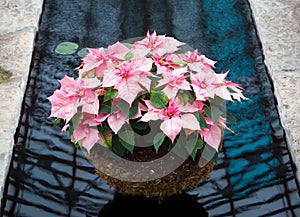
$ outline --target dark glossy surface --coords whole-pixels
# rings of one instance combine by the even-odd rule
[[[33,60],[31,74],[17,137],[13,158],[1,207],[1,216],[41,216],[45,217],[64,216],[78,217],[85,216],[115,216],[116,211],[133,216],[141,216],[148,214],[159,216],[163,210],[176,215],[180,209],[187,216],[288,216],[300,216],[300,198],[284,137],[284,132],[280,124],[271,85],[264,64],[250,9],[247,1],[220,0],[216,1],[207,0],[199,1],[154,0],[148,1],[130,0],[124,1],[118,0],[106,1],[46,0],[45,6]],[[60,132],[60,128],[52,126],[53,120],[48,118],[50,111],[50,104],[47,99],[59,85],[56,79],[61,79],[65,74],[74,75],[73,69],[80,64],[80,58],[76,55],[59,55],[54,53],[55,46],[64,41],[71,41],[79,44],[80,48],[106,46],[117,41],[144,35],[148,29],[156,29],[159,34],[167,34],[187,43],[209,57],[217,61],[217,71],[230,71],[229,75],[231,79],[245,87],[245,95],[252,100],[227,107],[236,114],[238,125],[232,127],[238,135],[226,133],[223,150],[210,180],[204,182],[197,188],[187,194],[166,198],[163,203],[149,199],[116,195],[95,173],[93,165],[87,160],[82,152],[73,148],[67,133]]]

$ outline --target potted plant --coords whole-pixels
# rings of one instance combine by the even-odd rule
[[[199,53],[197,49],[193,50],[184,43],[172,37],[148,32],[146,36],[129,41],[115,43],[105,48],[88,48],[88,54],[82,58],[82,63],[76,68],[77,74],[73,77],[66,76],[59,81],[61,86],[48,98],[52,105],[50,117],[56,117],[55,123],[62,123],[62,131],[69,131],[71,140],[76,147],[80,147],[95,166],[96,172],[120,193],[152,197],[156,196],[163,197],[182,192],[197,187],[202,180],[209,177],[222,145],[224,129],[233,132],[226,124],[232,116],[226,112],[226,101],[231,102],[242,101],[246,98],[240,85],[226,79],[228,72],[215,73],[215,61]]]

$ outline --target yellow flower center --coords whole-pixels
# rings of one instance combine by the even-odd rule
[[[201,88],[205,89],[207,86],[205,82],[202,82],[201,84]]]
[[[168,117],[172,117],[174,115],[170,112],[167,113]]]
[[[79,92],[79,96],[83,96],[84,94],[84,90],[82,90]]]

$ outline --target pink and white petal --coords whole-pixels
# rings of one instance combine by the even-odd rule
[[[144,114],[140,120],[141,121],[145,122],[149,122],[151,120],[159,120],[159,116],[157,112],[149,111],[148,112]]]
[[[95,120],[96,115],[91,114],[87,113],[83,113],[84,115],[83,114],[83,119],[82,124],[85,125],[91,126],[95,126],[99,125]]]
[[[158,54],[159,56],[163,56],[165,54],[169,52],[169,53],[176,52],[174,51],[178,50],[178,48],[174,49],[169,49],[157,47],[158,48],[156,48],[152,51],[150,52],[153,54]]]
[[[163,78],[158,81],[158,83],[157,87],[159,87],[167,84],[171,82],[169,81],[173,81],[172,80],[169,76],[164,76]]]
[[[103,78],[104,75],[106,70],[109,68],[108,63],[110,61],[106,61],[104,62],[95,69],[96,71],[96,77],[99,78]]]
[[[102,113],[104,114],[98,114],[98,115],[95,120],[98,122],[102,122],[110,115],[108,114]]]
[[[139,80],[139,83],[144,87],[145,87],[148,92],[150,92],[151,84],[151,79],[149,79],[149,78],[145,76],[141,76]]]
[[[150,49],[142,49],[145,48],[146,47],[143,47],[143,48],[135,48],[130,51],[133,53],[134,57],[135,57],[137,58],[146,56],[150,51],[152,49],[148,48]]]
[[[214,94],[226,100],[232,101],[231,95],[226,86],[222,86],[220,87],[216,87],[213,92],[214,92]]]
[[[172,37],[167,37],[167,41],[166,39],[167,43],[167,45],[171,47],[177,47],[185,44],[185,43],[178,40]]]
[[[80,87],[85,88],[92,88],[92,89],[100,86],[101,85],[101,81],[99,79],[95,78],[82,78],[83,82],[83,85]]]
[[[115,44],[108,46],[108,54],[113,57],[119,60],[124,60],[125,55],[131,50],[128,48],[123,44],[119,42],[116,42]]]
[[[91,114],[98,114],[99,109],[99,105],[98,101],[94,101],[96,102],[91,104],[85,103],[83,101],[82,106],[82,112],[85,112]]]
[[[64,132],[66,132],[69,127],[69,124],[65,124],[62,129],[61,131]]]
[[[98,125],[102,123],[110,114],[98,114],[95,119],[95,121],[97,124]]]
[[[186,105],[182,104],[179,104],[178,106],[180,111],[183,112],[188,112],[192,113],[200,110],[199,109],[199,108],[194,105],[187,103]]]
[[[202,89],[196,85],[192,84],[191,85],[194,91],[196,98],[196,100],[205,101],[208,97],[208,96],[207,92]]]
[[[198,121],[196,117],[194,116],[196,115],[190,114],[184,114],[181,116],[182,122],[182,128],[193,130],[200,130],[200,126]]]
[[[182,121],[180,117],[174,117],[163,121],[160,126],[160,128],[171,140],[173,144],[174,140],[179,133],[180,133],[182,126]]]
[[[200,60],[203,64],[208,65],[214,68],[216,67],[214,66],[216,62],[217,61],[212,60],[208,58],[204,55],[200,55]]]
[[[219,147],[221,141],[222,133],[220,128],[214,125],[212,125],[209,129],[209,130],[204,136],[204,141],[213,148],[217,151],[218,151]]]
[[[63,79],[62,77],[61,81],[60,79],[59,82],[61,85],[61,89],[64,89],[64,87],[71,87],[75,88],[78,84],[79,81],[74,79],[73,77],[68,77],[70,76],[65,75]]]
[[[80,124],[79,124],[77,128],[74,130],[73,134],[72,134],[76,142],[80,141],[81,140],[87,136],[88,131],[88,127],[86,125]]]
[[[208,72],[212,70],[211,68],[212,67],[207,65],[206,67],[203,63],[199,62],[195,62],[193,63],[188,64],[190,70],[198,73],[203,73]]]
[[[97,128],[89,128],[88,133],[86,137],[82,139],[82,145],[87,151],[89,153],[91,148],[98,142],[100,138],[99,135],[99,130],[98,132]]]
[[[176,104],[177,105],[180,112],[188,112],[192,113],[198,111],[198,107],[196,107],[193,103],[193,105],[189,103],[185,104],[184,104],[183,100],[179,98],[175,98],[174,100]]]
[[[144,100],[145,103],[148,108],[147,110],[152,111],[158,113],[163,113],[163,110],[165,109],[161,108],[157,108],[153,106],[150,100]]]
[[[138,66],[136,69],[137,70],[143,72],[148,72],[150,71],[152,67],[153,61],[151,58],[137,58],[136,60],[135,58],[134,64]]]
[[[147,111],[148,109],[146,106],[141,103],[139,103],[138,106],[140,111]]]
[[[180,84],[176,85],[179,89],[186,90],[191,90],[190,85],[191,84],[187,81],[185,80]]]
[[[219,83],[223,83],[225,79],[229,72],[228,70],[226,73],[224,73],[216,74],[216,77]]]
[[[114,71],[109,71],[109,72],[104,74],[103,83],[102,82],[102,87],[112,87],[119,83],[121,80],[121,78],[117,75],[116,74]]]
[[[131,105],[132,103],[140,92],[143,90],[139,84],[139,83],[134,80],[133,81],[129,80],[128,80],[124,82],[119,86],[118,93],[118,97],[129,103]]]
[[[178,90],[178,88],[170,85],[166,85],[164,89],[163,90],[169,98],[175,98],[177,94]]]
[[[110,115],[107,119],[108,123],[110,127],[114,133],[117,133],[125,123],[126,121],[117,117],[117,115],[114,114]]]
[[[90,62],[85,63],[82,68],[81,70],[80,68],[80,73],[88,72],[96,68],[100,65],[103,64],[104,60],[102,59],[103,60],[98,60],[96,59]]]
[[[195,101],[194,101],[193,105],[197,110],[198,111],[202,111],[204,107],[204,105],[203,101],[197,100]]]

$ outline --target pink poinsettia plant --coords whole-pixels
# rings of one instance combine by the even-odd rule
[[[116,144],[133,153],[135,145],[135,133],[146,133],[149,122],[158,122],[157,134],[153,138],[152,144],[157,152],[164,141],[168,140],[170,145],[174,144],[182,131],[186,135],[197,134],[199,139],[196,146],[191,149],[186,147],[193,158],[197,150],[207,144],[218,153],[224,130],[232,131],[226,124],[226,112],[223,106],[225,101],[235,102],[246,99],[239,84],[226,80],[227,73],[214,71],[216,62],[195,50],[188,50],[182,49],[186,44],[172,37],[164,35],[158,35],[154,30],[153,34],[148,31],[146,36],[131,43],[117,42],[105,48],[88,48],[88,54],[82,59],[82,63],[76,69],[76,78],[66,76],[59,81],[61,86],[48,98],[52,105],[50,117],[54,117],[62,123],[62,131],[69,131],[73,143],[83,148],[89,153],[95,144],[100,144],[112,150]],[[120,136],[124,127],[126,128],[126,137]]]

